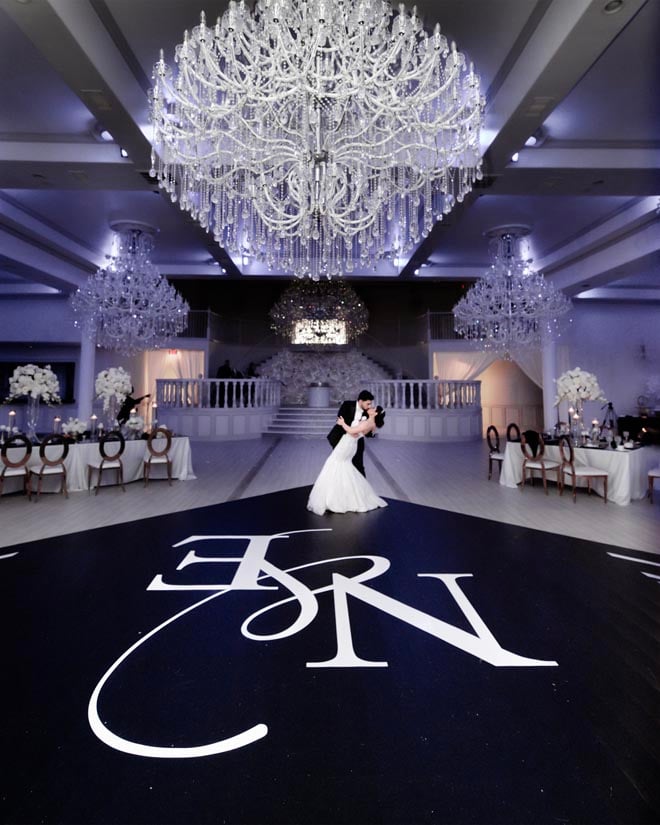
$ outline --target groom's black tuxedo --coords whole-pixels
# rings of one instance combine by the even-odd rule
[[[341,405],[336,416],[342,416],[344,420],[350,427],[354,420],[357,401],[346,400]],[[364,449],[364,438],[359,438],[358,440],[356,453],[351,462],[361,474],[366,477],[363,461]],[[326,437],[334,450],[345,431],[340,425],[335,424]],[[363,411],[361,418],[365,420],[368,416],[366,411]]]

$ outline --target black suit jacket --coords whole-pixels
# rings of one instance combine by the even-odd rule
[[[337,413],[337,417],[341,416],[350,427],[354,418],[357,401],[345,400],[341,405]],[[345,430],[340,425],[335,424],[326,436],[333,449],[337,446],[341,438],[345,434]],[[363,418],[367,417],[366,413],[363,413]]]
[[[338,416],[343,417],[345,422],[350,426],[353,421],[355,413],[356,401],[347,400],[343,402],[338,412]],[[365,438],[359,438],[357,445],[356,452],[351,462],[359,472],[364,476],[366,476],[363,462]],[[334,449],[343,435],[345,434],[345,430],[339,425],[335,425],[327,435],[328,440]],[[365,411],[362,415],[362,420],[368,417]]]

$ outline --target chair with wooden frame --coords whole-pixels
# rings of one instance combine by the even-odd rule
[[[653,494],[655,479],[660,478],[660,467],[656,467],[649,470],[648,475],[648,490],[647,495],[649,499],[649,503],[653,504]]]
[[[556,471],[557,484],[560,489],[562,480],[560,462],[552,459],[544,458],[545,446],[541,433],[533,430],[528,430],[521,434],[520,444],[523,455],[521,491],[526,486],[526,472],[530,469],[530,478],[534,479],[533,473],[536,469],[541,471],[545,494],[548,495],[547,482],[547,471]],[[536,451],[532,448],[536,441]]]
[[[498,464],[500,476],[504,459],[504,453],[500,452],[500,443],[499,434],[496,427],[494,425],[490,425],[487,430],[486,437],[489,449],[488,472],[488,480],[490,480],[492,476],[492,471],[493,463]]]
[[[104,470],[114,470],[117,474],[117,482],[125,493],[125,488],[123,478],[123,465],[121,457],[125,449],[125,438],[119,430],[114,430],[105,434],[99,441],[99,455],[97,459],[88,463],[88,490],[91,491],[92,485],[92,476],[95,471],[97,474],[97,482],[95,488],[95,495],[97,495],[101,485],[102,475]],[[106,453],[106,445],[117,442],[118,446],[115,452]]]
[[[573,501],[576,502],[576,487],[578,479],[586,479],[588,494],[591,495],[591,479],[603,479],[604,489],[604,503],[607,503],[608,486],[609,474],[607,470],[581,465],[575,466],[574,459],[574,449],[569,437],[563,435],[559,440],[559,447],[561,458],[561,466],[562,480],[566,473],[571,476]],[[563,481],[560,491],[561,496],[563,493]]]
[[[0,453],[0,457],[3,465],[0,474],[0,496],[2,496],[5,478],[14,478],[23,476],[23,493],[27,494],[28,489],[29,469],[27,465],[32,453],[32,443],[25,435],[17,434],[11,437],[2,443]],[[19,450],[22,446],[25,450],[24,454],[18,459],[14,456],[7,456],[8,449]]]
[[[69,441],[60,434],[50,434],[40,444],[39,451],[40,467],[30,467],[28,481],[28,497],[31,501],[32,493],[32,479],[34,475],[38,478],[36,495],[38,500],[42,492],[43,477],[49,477],[60,474],[62,478],[60,490],[68,500],[67,477],[67,471],[64,463],[69,451]],[[62,452],[55,460],[47,454],[48,448],[62,446]]]
[[[147,452],[143,464],[143,468],[144,486],[146,487],[150,478],[150,472],[153,465],[166,465],[168,483],[171,487],[172,481],[172,462],[169,456],[172,444],[172,434],[166,427],[158,427],[150,432],[147,442]],[[165,440],[164,447],[160,450],[156,449],[156,444],[163,441],[163,436]]]
[[[507,442],[521,442],[521,434],[520,429],[516,423],[511,423],[507,426],[506,437]]]

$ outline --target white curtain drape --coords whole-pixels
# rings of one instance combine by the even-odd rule
[[[491,353],[479,351],[472,352],[434,352],[433,357],[433,374],[441,380],[460,381],[468,381],[473,380],[496,360],[497,356]]]
[[[542,355],[541,350],[529,350],[523,352],[517,353],[513,360],[527,377],[539,387],[543,387],[543,378]]]
[[[156,379],[196,378],[204,375],[204,352],[195,350],[184,350],[180,349],[175,351],[159,350],[145,351],[143,367],[144,371],[143,376],[145,391],[151,394],[152,400],[156,399]]]

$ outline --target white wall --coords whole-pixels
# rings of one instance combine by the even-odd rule
[[[572,314],[572,322],[562,342],[568,346],[570,367],[579,367],[595,374],[605,395],[613,404],[617,415],[637,415],[637,399],[643,392],[645,381],[652,375],[660,376],[660,304],[644,304],[576,301]],[[599,404],[591,403],[585,413],[602,418]],[[645,358],[641,352],[644,345]]]

